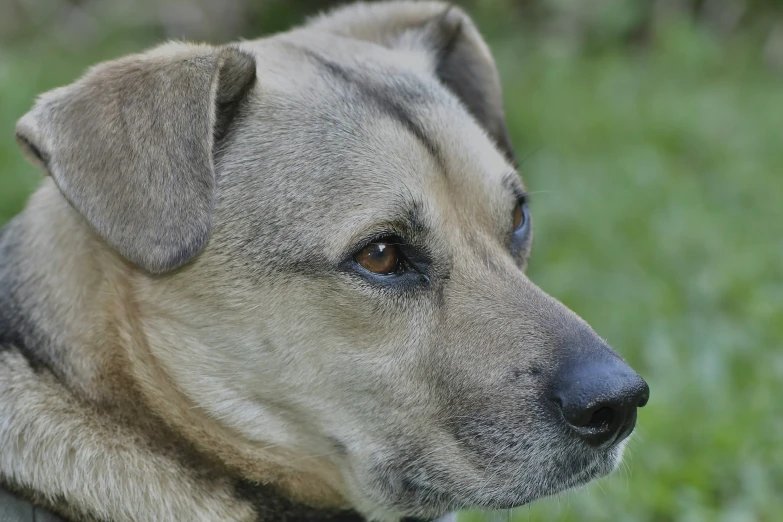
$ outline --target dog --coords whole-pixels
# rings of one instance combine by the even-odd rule
[[[436,2],[399,1],[344,6],[279,35],[221,46],[175,42],[94,66],[72,84],[43,94],[17,124],[16,136],[23,153],[48,174],[23,211],[0,232],[0,484],[15,496],[71,522],[205,521],[324,522],[431,520],[463,508],[506,509],[589,482],[614,470],[650,392],[646,382],[581,319],[525,276],[532,240],[532,217],[505,122],[499,77],[491,53],[471,19],[461,9]]]

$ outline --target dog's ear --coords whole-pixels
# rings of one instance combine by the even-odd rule
[[[130,261],[151,273],[162,273],[179,267],[200,252],[209,239],[216,182],[213,165],[215,143],[225,131],[241,100],[252,86],[256,76],[255,61],[252,56],[236,49],[178,43],[170,43],[152,50],[95,66],[73,84],[48,92],[40,97],[32,110],[20,119],[16,128],[17,141],[30,159],[47,170],[64,196],[108,244]]]
[[[471,19],[460,8],[438,2],[396,1],[361,4],[340,8],[311,21],[309,26],[344,36],[373,42],[392,48],[404,48],[424,51],[432,57],[434,72],[441,82],[461,100],[468,110],[484,128],[511,162],[515,164],[515,157],[506,126],[499,75],[489,48]]]

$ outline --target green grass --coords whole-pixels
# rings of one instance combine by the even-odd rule
[[[640,412],[638,433],[632,442],[625,469],[585,489],[514,511],[514,521],[776,521],[783,515],[783,236],[783,78],[758,66],[754,47],[741,38],[723,44],[687,27],[672,26],[646,54],[608,50],[586,58],[549,46],[498,38],[493,41],[504,78],[510,127],[524,161],[521,170],[532,195],[536,237],[530,272],[532,279],[584,317],[646,377],[652,389],[650,404]],[[40,175],[25,165],[13,142],[13,123],[29,106],[35,93],[72,80],[88,63],[143,46],[132,41],[121,40],[87,53],[69,53],[51,46],[0,51],[0,223],[18,211]],[[464,514],[461,521],[491,520],[484,514]]]

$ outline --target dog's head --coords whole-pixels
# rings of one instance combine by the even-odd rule
[[[321,455],[336,463],[353,504],[368,514],[430,516],[466,506],[496,508],[513,507],[605,475],[617,465],[649,391],[644,381],[579,317],[535,286],[525,275],[532,234],[528,197],[517,173],[504,120],[498,76],[487,47],[463,12],[434,3],[396,3],[350,7],[275,38],[222,47],[173,44],[97,66],[73,85],[47,93],[18,125],[19,142],[51,175],[64,196],[106,243],[133,267],[138,304],[150,346],[174,382],[200,408],[247,440],[286,447],[306,457]]]

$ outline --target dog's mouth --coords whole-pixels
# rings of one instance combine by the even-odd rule
[[[543,498],[576,488],[609,474],[619,465],[628,440],[636,425],[636,408],[644,405],[648,395],[646,384],[634,375],[628,379],[630,392],[620,394],[617,401],[595,400],[579,403],[580,393],[563,393],[560,401],[536,401],[534,397],[498,397],[485,408],[467,410],[446,417],[447,421],[428,432],[426,438],[419,432],[409,438],[392,438],[382,460],[376,453],[360,487],[380,505],[385,505],[395,512],[409,516],[434,519],[447,513],[464,509],[501,510],[513,509]],[[367,476],[371,477],[371,490],[365,490]],[[528,403],[526,408],[515,407],[524,402]]]
[[[545,497],[582,486],[611,473],[619,465],[626,443],[622,441],[603,451],[574,452],[573,458],[568,458],[568,450],[549,462],[543,461],[534,466],[518,466],[501,464],[493,469],[488,468],[477,475],[470,485],[449,480],[445,477],[438,480],[422,480],[418,478],[405,477],[392,481],[398,507],[413,520],[431,520],[450,512],[466,509],[497,510],[506,510],[520,507]]]

